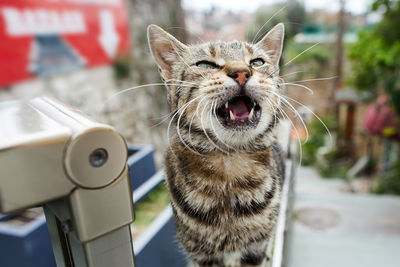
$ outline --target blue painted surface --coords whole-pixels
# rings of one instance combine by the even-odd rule
[[[175,235],[175,224],[172,217],[150,241],[141,251],[138,255],[135,255],[136,267],[182,267],[186,266],[186,257],[181,250],[178,245]]]
[[[0,222],[3,221],[5,221],[11,219],[17,215],[11,214],[0,214]]]
[[[176,230],[174,221],[172,215],[166,222],[148,242],[139,253],[135,254],[136,267],[182,267],[186,266],[186,257],[178,244],[176,237]],[[130,170],[132,190],[136,190],[153,176],[156,174],[156,170],[153,157],[154,151],[153,146],[143,145],[128,145],[128,152],[130,155],[128,159],[128,165]],[[150,193],[157,185],[156,183],[153,188],[149,188],[148,193]]]
[[[150,145],[128,145],[128,164],[130,171],[130,175],[132,190],[137,189],[153,175],[156,173],[156,169],[154,161],[154,148]]]
[[[34,52],[31,58],[31,66],[30,70],[37,75],[48,76],[53,74],[58,73],[80,69],[85,66],[85,60],[70,46],[68,44],[62,37],[56,34],[45,34],[41,35],[35,35],[34,41],[36,49],[33,50]]]
[[[21,236],[17,236],[10,233],[0,233],[0,266],[5,267],[56,267],[55,259],[54,258],[49,235],[45,220],[41,225],[25,235]]]

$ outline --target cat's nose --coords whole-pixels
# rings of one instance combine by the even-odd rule
[[[246,68],[233,68],[228,74],[228,76],[232,78],[238,82],[240,86],[243,86],[247,81],[251,75],[251,73],[250,69]]]

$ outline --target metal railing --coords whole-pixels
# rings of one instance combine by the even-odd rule
[[[139,267],[177,266],[185,266],[186,258],[180,249],[175,238],[175,229],[171,206],[167,207],[133,243],[129,224],[133,221],[133,200],[138,203],[164,180],[164,172],[160,171],[151,175],[146,174],[146,178],[141,180],[132,193],[128,169],[125,164],[127,151],[125,142],[111,127],[93,121],[77,111],[54,100],[46,98],[39,98],[26,103],[14,102],[0,107],[0,118],[2,123],[9,122],[8,127],[0,129],[0,190],[0,212],[11,212],[38,205],[44,206],[54,253],[58,266],[100,267],[105,266],[126,267],[135,265]],[[280,213],[273,242],[272,267],[283,267],[285,263],[285,252],[288,222],[290,216],[293,181],[296,167],[292,160],[286,160],[286,176],[283,183]],[[141,152],[127,159],[127,165],[132,170],[133,158],[138,156]],[[14,167],[17,160],[22,162],[30,168]],[[37,126],[26,127],[27,121]],[[38,194],[31,194],[35,189]]]

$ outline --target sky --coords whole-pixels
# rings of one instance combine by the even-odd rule
[[[283,1],[279,0],[183,0],[183,4],[184,8],[189,9],[194,9],[209,10],[213,5],[221,8],[226,10],[230,10],[234,12],[245,10],[251,12],[255,11],[258,7],[264,4],[270,4]],[[328,10],[335,12],[339,10],[339,0],[301,0],[304,4],[306,9],[309,10],[320,8]],[[351,12],[354,14],[358,14],[366,12],[373,0],[346,0],[346,10]]]

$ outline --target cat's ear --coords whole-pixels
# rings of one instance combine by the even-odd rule
[[[161,70],[161,74],[164,79],[171,79],[172,67],[173,63],[180,60],[181,54],[187,47],[179,41],[174,37],[159,27],[155,25],[149,25],[147,30],[149,46],[153,56]]]
[[[267,51],[275,65],[278,65],[282,53],[284,36],[284,25],[283,23],[279,23],[268,32],[256,45],[257,47],[266,51]]]

